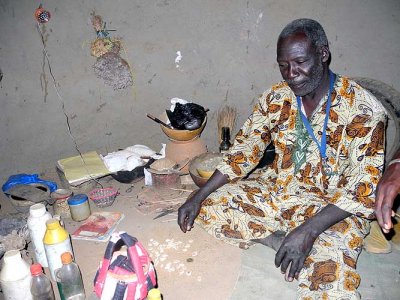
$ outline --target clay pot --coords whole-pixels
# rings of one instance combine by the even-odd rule
[[[187,141],[182,141],[170,140],[167,144],[165,150],[166,158],[174,161],[178,163],[182,162],[187,159],[191,160],[194,157],[203,153],[207,153],[207,147],[203,140],[199,137],[196,137],[195,139]],[[189,174],[189,168],[188,164],[181,169],[181,173],[185,174]]]

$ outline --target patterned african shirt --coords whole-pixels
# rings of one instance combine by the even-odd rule
[[[231,151],[224,155],[223,162],[217,167],[220,172],[227,175],[232,183],[246,176],[258,163],[263,155],[265,148],[272,142],[275,147],[276,155],[273,163],[263,171],[257,181],[263,183],[276,201],[295,201],[296,197],[313,197],[334,205],[356,216],[368,218],[372,218],[375,191],[384,165],[384,137],[386,121],[386,112],[380,102],[369,92],[350,79],[337,75],[331,96],[332,102],[326,131],[327,141],[327,162],[322,164],[318,146],[311,138],[303,125],[294,93],[284,81],[275,85],[261,96],[252,113],[237,134]],[[308,120],[318,141],[321,141],[327,98],[327,94]]]

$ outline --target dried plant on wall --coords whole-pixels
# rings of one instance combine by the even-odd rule
[[[132,76],[130,70],[128,63],[117,54],[112,52],[108,52],[98,58],[96,62],[93,67],[95,72],[98,77],[103,79],[105,84],[111,86],[116,90],[125,88],[133,84]]]
[[[97,59],[93,67],[96,75],[104,80],[104,84],[111,86],[115,90],[125,88],[132,85],[133,81],[131,69],[127,61],[122,58],[119,54],[121,47],[121,40],[117,38],[111,38],[108,32],[112,30],[107,30],[101,16],[93,14],[91,19],[93,27],[96,32],[97,37],[91,44],[91,55],[98,58]]]

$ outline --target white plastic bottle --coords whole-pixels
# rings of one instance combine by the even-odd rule
[[[46,230],[46,221],[51,219],[51,213],[47,212],[44,204],[40,203],[31,206],[29,212],[30,214],[27,223],[31,239],[33,243],[34,250],[36,259],[36,261],[44,267],[48,267],[48,264],[44,247],[43,240]]]
[[[30,286],[32,277],[30,271],[29,264],[23,260],[19,251],[17,250],[11,250],[4,253],[3,263],[3,267],[0,273],[0,281],[5,300],[32,300],[32,296],[30,292]]]

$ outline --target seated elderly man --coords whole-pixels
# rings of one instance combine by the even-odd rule
[[[277,61],[284,81],[273,86],[261,96],[252,113],[236,136],[233,146],[208,182],[187,200],[179,209],[178,222],[183,233],[191,230],[195,221],[213,236],[232,244],[245,247],[256,241],[276,249],[275,263],[285,275],[286,280],[298,279],[298,299],[357,299],[360,277],[356,271],[356,264],[363,240],[369,229],[369,218],[373,217],[374,195],[384,161],[384,134],[386,115],[384,108],[374,96],[346,77],[333,73],[329,68],[330,53],[326,34],[318,22],[308,19],[298,19],[287,25],[280,34],[277,44]],[[257,164],[270,143],[274,144],[276,151],[274,162],[257,179],[243,179]]]

